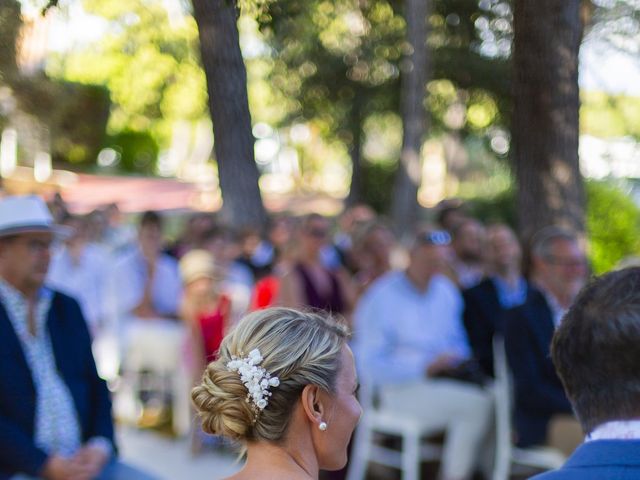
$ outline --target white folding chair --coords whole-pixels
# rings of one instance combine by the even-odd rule
[[[507,361],[503,337],[495,336],[493,340],[493,348],[495,383],[494,382],[496,433],[496,452],[493,476],[493,480],[508,480],[512,471],[512,467],[517,466],[533,469],[551,470],[559,468],[564,464],[566,457],[559,451],[550,447],[518,448],[513,445],[512,436],[512,388],[511,375]]]
[[[361,378],[360,401],[364,411],[355,434],[348,472],[347,480],[364,480],[369,462],[375,463],[399,469],[402,475],[402,480],[419,480],[421,463],[425,461],[439,460],[442,452],[442,446],[425,441],[425,437],[442,433],[442,430],[435,430],[422,427],[415,419],[403,412],[395,411],[376,405],[375,399],[375,387]],[[401,438],[401,451],[396,450],[376,443],[376,433]]]
[[[123,394],[136,397],[141,390],[150,390],[163,397],[171,397],[172,415],[172,426],[175,433],[180,436],[185,435],[190,431],[192,421],[190,407],[189,394],[191,379],[184,364],[183,351],[188,333],[183,323],[165,319],[133,320],[127,333],[127,341],[123,348],[122,369],[122,386]],[[124,414],[140,414],[140,405],[134,405],[135,411]]]

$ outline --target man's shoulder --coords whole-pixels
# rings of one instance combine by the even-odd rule
[[[360,299],[358,303],[358,307],[361,308],[364,306],[370,307],[374,304],[376,305],[385,304],[402,294],[401,284],[402,285],[404,273],[400,271],[390,271],[377,279],[369,286]]]
[[[570,469],[563,467],[560,469],[543,473],[530,478],[530,480],[571,480],[576,479],[576,480],[584,478],[584,472],[579,469]]]
[[[51,294],[51,308],[65,308],[65,314],[69,316],[69,309],[77,309],[77,311],[81,316],[81,309],[78,300],[74,297],[58,290],[53,288],[47,287]]]
[[[169,268],[178,268],[178,260],[173,256],[163,252],[158,255],[158,259],[159,263]]]
[[[615,478],[621,480],[635,480],[640,478],[640,468],[624,465],[620,465],[610,464],[612,465],[582,466],[578,467],[568,466],[561,467],[560,469],[543,473],[530,478],[530,480],[597,480],[611,478]]]
[[[549,310],[548,305],[542,293],[538,290],[531,286],[527,290],[527,296],[524,302],[520,305],[507,310],[506,313],[509,318],[538,318],[543,310]]]
[[[462,293],[465,299],[469,298],[481,300],[485,298],[489,294],[495,294],[496,290],[495,286],[493,282],[490,278],[484,278],[479,284],[467,289],[463,290]]]
[[[614,478],[622,480],[635,480],[640,478],[640,440],[613,439],[611,440],[598,440],[584,443],[578,447],[568,459],[563,467],[557,470],[534,477],[535,480],[571,480],[575,479],[586,480],[597,480],[609,478]]]
[[[430,291],[432,288],[439,295],[445,295],[449,297],[453,297],[457,299],[462,299],[462,294],[460,290],[454,282],[450,278],[443,274],[437,274],[431,279]]]
[[[386,292],[394,292],[402,283],[405,276],[404,272],[394,270],[386,273],[374,281],[366,291],[365,296],[377,296]]]

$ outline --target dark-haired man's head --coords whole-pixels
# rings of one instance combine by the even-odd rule
[[[519,271],[522,257],[522,251],[517,237],[511,228],[504,224],[495,224],[487,227],[487,258],[493,273],[499,275],[505,275],[514,271]]]
[[[463,262],[467,262],[472,263],[481,261],[485,247],[486,235],[486,230],[482,223],[474,219],[468,218],[459,223],[451,231],[452,239],[452,246],[456,254],[457,258]]]
[[[463,203],[458,199],[445,199],[440,202],[436,208],[436,221],[438,225],[449,232],[451,232],[460,224],[469,218]]]
[[[163,231],[163,220],[157,212],[151,211],[147,211],[142,214],[139,222],[138,237],[140,248],[144,256],[149,259],[154,258],[162,251]]]
[[[551,350],[554,363],[567,393],[586,432],[590,432],[599,425],[609,421],[635,419],[640,417],[640,268],[636,267],[610,273],[596,279],[581,291],[554,336]]]

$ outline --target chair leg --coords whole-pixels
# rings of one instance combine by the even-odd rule
[[[403,436],[402,453],[402,480],[418,480],[420,477],[421,459],[420,452],[420,436],[411,434]]]
[[[353,443],[352,453],[350,458],[347,476],[347,480],[364,480],[368,466],[371,448],[371,443],[373,439],[372,430],[363,422],[361,422],[356,431]]]

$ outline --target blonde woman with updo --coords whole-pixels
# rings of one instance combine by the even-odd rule
[[[222,342],[218,359],[208,365],[200,385],[193,389],[192,398],[201,418],[203,429],[207,433],[226,436],[245,445],[247,452],[244,468],[228,480],[317,479],[321,470],[339,470],[346,465],[348,444],[362,411],[356,395],[358,385],[353,356],[347,344],[348,336],[346,328],[326,313],[312,313],[283,308],[270,308],[247,315]]]

